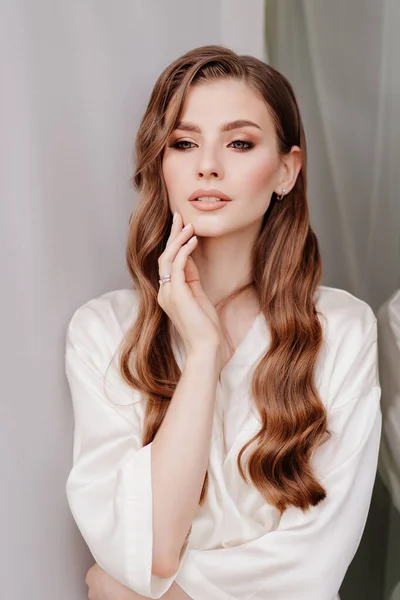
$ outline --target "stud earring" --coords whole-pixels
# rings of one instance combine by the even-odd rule
[[[277,196],[278,201],[279,200],[282,200],[284,196],[286,193],[286,189],[282,189],[281,192],[281,194]]]

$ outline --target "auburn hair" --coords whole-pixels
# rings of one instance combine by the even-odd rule
[[[306,142],[300,113],[292,87],[286,78],[271,66],[252,56],[239,55],[224,46],[206,45],[189,51],[166,67],[156,81],[138,131],[135,144],[136,168],[132,181],[139,194],[138,202],[130,217],[126,254],[127,265],[138,295],[138,315],[120,344],[120,373],[127,384],[142,393],[147,401],[143,427],[142,446],[152,442],[163,420],[181,374],[173,352],[170,320],[158,303],[158,258],[165,248],[172,224],[167,191],[162,173],[163,152],[168,138],[178,123],[189,86],[227,78],[243,82],[262,96],[275,124],[279,154],[286,155],[295,144],[301,148],[302,166],[293,189],[279,202],[274,192],[264,217],[260,233],[252,252],[252,282],[237,289],[218,305],[223,305],[252,285],[256,291],[262,312],[270,331],[271,343],[254,370],[252,382],[252,398],[261,420],[260,431],[242,447],[237,459],[238,469],[245,482],[250,483],[242,465],[242,453],[252,444],[247,464],[248,475],[265,500],[283,512],[290,505],[305,510],[326,498],[325,490],[314,474],[310,464],[311,453],[329,436],[326,411],[314,384],[314,370],[322,342],[322,328],[313,298],[321,277],[321,261],[317,239],[310,225],[306,189]],[[208,487],[207,471],[198,503],[204,503]]]

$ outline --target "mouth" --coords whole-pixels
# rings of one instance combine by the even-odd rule
[[[231,198],[219,190],[215,189],[211,189],[207,190],[203,189],[199,189],[192,193],[188,200],[190,202],[214,203],[223,202],[228,202],[232,201]]]
[[[211,204],[224,203],[229,202],[216,197],[200,197],[190,201],[191,203],[195,203],[200,202],[206,204]]]
[[[189,203],[196,209],[203,211],[214,211],[222,208],[230,204],[230,201],[226,201],[218,199],[210,199],[204,200],[202,197],[197,200],[193,200]]]

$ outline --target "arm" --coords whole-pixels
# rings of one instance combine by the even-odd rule
[[[376,470],[381,429],[380,390],[377,371],[376,324],[371,317],[360,323],[350,324],[347,337],[337,349],[334,368],[330,383],[328,426],[332,433],[331,438],[315,451],[312,466],[327,492],[326,499],[306,512],[291,507],[284,512],[277,527],[259,538],[238,546],[201,552],[191,548],[189,561],[199,574],[204,574],[207,580],[200,584],[197,591],[194,587],[192,593],[196,598],[195,590],[201,598],[201,588],[206,584],[210,597],[247,600],[333,600],[339,589],[348,567],[358,547],[368,514]]]
[[[110,321],[109,310],[93,301],[77,310],[69,326],[66,345],[66,372],[70,388],[75,418],[73,464],[66,486],[67,497],[72,514],[97,563],[117,581],[146,597],[159,598],[169,589],[177,574],[154,566],[153,562],[153,519],[157,528],[155,539],[160,540],[159,530],[164,527],[168,535],[173,533],[161,515],[163,494],[172,493],[173,485],[184,485],[183,476],[176,472],[176,465],[183,466],[190,483],[189,488],[181,487],[182,496],[190,498],[189,506],[184,504],[185,498],[179,499],[179,493],[175,490],[175,496],[184,514],[182,522],[168,501],[169,518],[174,518],[180,532],[179,539],[173,539],[177,549],[184,540],[191,516],[196,508],[205,472],[213,409],[213,390],[215,375],[215,362],[210,358],[188,360],[170,407],[174,414],[164,421],[156,440],[155,467],[155,494],[153,498],[152,443],[142,448],[141,441],[140,408],[143,398],[116,377],[107,378],[104,392],[104,375],[115,345],[108,332],[116,325]],[[163,467],[162,451],[168,452],[167,461]],[[183,551],[176,569],[178,570],[185,556]],[[179,463],[174,463],[174,451],[179,454]],[[183,429],[190,427],[190,421],[193,425],[190,434]],[[167,441],[172,442],[171,453],[167,449]],[[198,443],[194,448],[185,448],[194,442]],[[176,418],[180,427],[179,431],[174,425]],[[168,472],[168,478],[163,476],[163,468]],[[196,457],[199,464],[193,467]],[[153,499],[156,503],[153,515]],[[189,411],[190,419],[184,417]]]
[[[218,379],[217,354],[212,349],[205,353],[187,357],[184,369],[165,417],[152,443],[151,463],[153,491],[153,517],[154,529],[153,540],[154,548],[158,550],[158,558],[155,562],[162,574],[167,577],[173,575],[178,569],[180,554],[197,509],[209,459],[213,419],[215,406],[216,387]]]
[[[92,600],[147,600],[147,597],[140,595],[129,588],[123,585],[113,578],[95,563],[88,571],[86,575],[85,582],[88,587],[88,597]],[[161,598],[161,600],[192,600],[192,598],[186,594],[180,586],[174,581],[171,586]]]

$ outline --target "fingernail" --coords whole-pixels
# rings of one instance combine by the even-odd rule
[[[173,222],[175,222],[178,214],[176,211],[173,216]]]
[[[181,230],[183,231],[188,229],[191,225],[191,223],[189,223]]]

